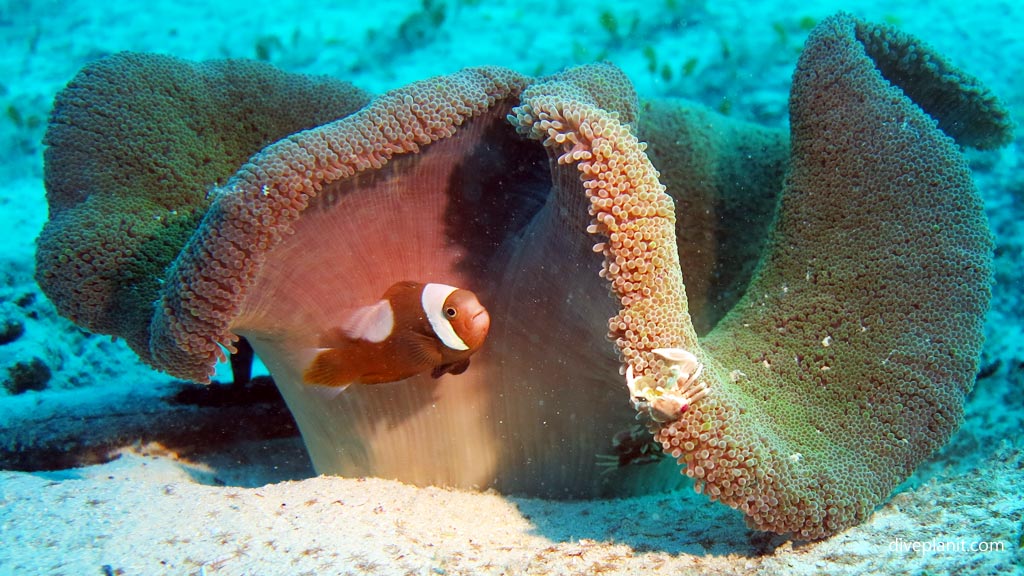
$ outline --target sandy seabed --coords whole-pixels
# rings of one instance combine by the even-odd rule
[[[196,482],[188,465],[170,456],[129,451],[109,464],[53,474],[0,473],[2,514],[0,568],[8,574],[424,574],[944,574],[1008,574],[1020,569],[1020,520],[1024,503],[1016,494],[1024,483],[1024,453],[1005,446],[968,473],[943,471],[921,486],[901,492],[873,515],[870,521],[822,542],[799,543],[746,530],[739,515],[721,506],[711,506],[692,493],[666,494],[619,500],[554,502],[435,488],[417,488],[388,480],[321,477],[248,488],[206,486]],[[914,542],[947,548],[928,552],[907,550]],[[1005,548],[972,552],[971,546]]]

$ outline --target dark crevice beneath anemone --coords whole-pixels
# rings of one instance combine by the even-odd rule
[[[246,448],[264,450],[275,440],[295,438],[299,431],[271,378],[260,376],[242,388],[221,384],[206,386],[178,381],[156,391],[117,390],[109,393],[113,396],[103,401],[82,401],[74,394],[54,393],[34,411],[25,411],[6,424],[5,436],[8,440],[0,449],[0,464],[4,469],[34,472],[64,470],[105,463],[118,458],[124,449],[133,449],[142,453],[167,451],[187,462],[217,462],[209,474],[213,484],[218,476],[231,476],[233,468],[243,464],[239,461],[231,461],[230,455]],[[278,470],[278,464],[255,469],[261,477],[281,480],[302,478],[309,464],[301,456],[297,462]]]
[[[245,387],[251,380],[252,368],[254,356],[254,350],[246,338],[239,338],[235,345],[235,352],[230,355],[230,365],[233,377],[232,386],[238,389]]]

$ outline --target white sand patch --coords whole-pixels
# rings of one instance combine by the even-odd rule
[[[965,475],[945,474],[919,488],[900,493],[864,524],[823,542],[797,544],[747,532],[722,506],[690,505],[690,495],[661,495],[620,500],[558,503],[434,488],[416,488],[389,480],[321,477],[254,488],[212,487],[195,484],[185,465],[171,458],[128,453],[110,464],[57,474],[1,473],[0,567],[5,573],[48,574],[135,574],[605,574],[696,573],[834,574],[1009,573],[1020,568],[1020,520],[1024,504],[1013,492],[1024,480],[1022,452],[1006,446],[988,459],[986,468]],[[898,549],[916,542],[946,542],[947,549],[928,552]],[[1003,550],[971,551],[971,546],[1001,546]]]

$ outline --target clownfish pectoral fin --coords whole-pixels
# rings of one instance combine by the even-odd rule
[[[438,366],[442,361],[442,356],[437,339],[419,333],[411,331],[400,337],[399,350],[399,357],[403,359],[414,373],[419,373],[427,369]]]
[[[433,378],[438,378],[447,373],[455,375],[461,374],[467,370],[471,361],[467,359],[462,361],[438,366],[434,368],[431,374]]]
[[[356,380],[357,375],[351,373],[346,367],[344,355],[338,350],[330,348],[315,349],[317,354],[308,368],[303,373],[304,384],[328,387],[341,391]]]

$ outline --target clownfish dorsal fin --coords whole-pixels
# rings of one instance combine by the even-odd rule
[[[434,333],[442,343],[450,349],[462,351],[470,349],[456,332],[451,323],[446,316],[444,309],[446,300],[457,288],[443,284],[431,283],[424,285],[421,298],[422,307]]]
[[[360,340],[376,343],[382,342],[390,336],[394,328],[395,322],[394,312],[389,300],[381,300],[373,304],[355,309],[342,326],[342,332],[351,339]]]

